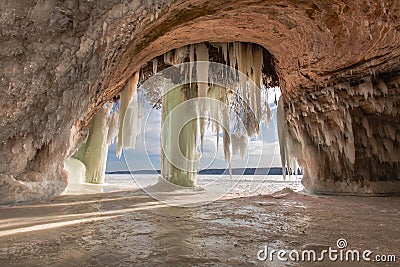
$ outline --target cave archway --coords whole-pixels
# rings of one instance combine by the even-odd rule
[[[89,122],[98,109],[117,94],[130,76],[149,60],[170,50],[188,44],[205,41],[217,42],[242,41],[260,44],[273,54],[284,100],[287,122],[306,170],[304,183],[309,190],[317,192],[378,193],[396,193],[400,191],[400,135],[399,120],[400,38],[399,5],[398,1],[370,2],[348,1],[344,2],[334,0],[318,4],[311,1],[208,1],[204,0],[182,1],[130,1],[114,4],[104,0],[95,3],[70,1],[61,3],[52,1],[25,4],[12,2],[2,3],[4,12],[2,51],[2,88],[4,93],[1,123],[1,173],[0,202],[5,203],[53,196],[61,193],[66,185],[66,175],[62,170],[62,162],[81,143]]]

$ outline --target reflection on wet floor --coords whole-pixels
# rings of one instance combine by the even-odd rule
[[[226,266],[246,266],[267,264],[257,259],[257,252],[265,245],[278,249],[298,249],[313,247],[336,246],[337,239],[345,237],[351,249],[368,249],[377,253],[395,254],[399,255],[398,242],[400,238],[400,197],[378,198],[313,196],[286,189],[272,194],[218,200],[206,205],[188,208],[172,207],[159,202],[140,191],[125,191],[97,194],[63,196],[53,200],[0,208],[0,266],[54,266],[156,266],[207,266],[211,265]],[[319,266],[352,266],[347,263],[322,262]],[[275,259],[267,266],[283,266],[284,264]],[[309,266],[303,263],[290,263],[289,266]],[[392,266],[386,263],[378,266]]]

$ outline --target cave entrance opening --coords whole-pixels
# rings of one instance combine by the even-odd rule
[[[275,133],[285,136],[273,126],[267,129],[276,116],[277,105],[280,94],[278,76],[275,70],[273,56],[264,48],[256,44],[239,42],[223,43],[214,43],[206,42],[188,45],[172,50],[151,60],[129,78],[123,90],[110,102],[105,104],[93,118],[87,139],[71,158],[66,161],[66,168],[70,173],[71,183],[92,183],[103,184],[105,177],[107,158],[111,157],[113,162],[123,154],[127,169],[121,171],[137,174],[144,173],[160,173],[162,178],[173,184],[185,187],[195,187],[198,171],[205,173],[215,172],[227,175],[269,173],[272,167],[278,166],[275,161],[279,156],[275,146],[264,148],[266,140],[275,144],[278,140]],[[284,176],[287,165],[289,174],[292,159],[287,156],[287,147],[282,146],[282,137],[280,154],[286,155],[282,160]],[[119,169],[109,161],[107,171],[111,173],[118,173]],[[244,162],[238,165],[233,156],[237,156]],[[258,151],[260,156],[254,161],[254,149]],[[278,119],[285,123],[278,107]],[[211,145],[214,155],[207,158]],[[131,153],[130,148],[135,148],[141,152]],[[141,163],[147,155],[147,163]],[[255,148],[257,142],[262,146]],[[225,161],[225,165],[217,164]]]

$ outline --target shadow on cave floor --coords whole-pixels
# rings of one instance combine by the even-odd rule
[[[286,190],[272,194],[219,200],[206,205],[189,208],[171,207],[155,200],[140,191],[125,191],[86,195],[65,195],[50,201],[38,201],[33,203],[7,207],[0,207],[0,266],[124,266],[128,265],[153,266],[212,265],[225,266],[262,265],[266,264],[257,259],[257,252],[266,245],[271,248],[292,250],[312,249],[319,251],[330,246],[337,250],[336,242],[340,237],[347,240],[349,249],[370,250],[375,254],[394,254],[399,258],[400,222],[400,197],[383,197],[317,196]],[[359,266],[361,263],[323,262],[319,266]],[[278,266],[284,265],[275,258],[273,262],[267,265]],[[291,266],[303,266],[305,263],[290,263]],[[391,266],[382,262],[380,266]],[[363,266],[369,266],[364,261]]]

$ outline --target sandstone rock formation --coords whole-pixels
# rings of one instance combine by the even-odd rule
[[[74,0],[59,1],[53,0],[36,1],[8,0],[0,2],[0,88],[1,92],[0,127],[0,203],[6,203],[54,196],[61,193],[67,184],[67,178],[63,170],[63,162],[82,141],[92,117],[101,106],[116,95],[129,77],[145,63],[170,50],[188,44],[205,41],[223,42],[232,41],[252,42],[262,45],[274,56],[284,100],[288,126],[292,135],[298,157],[306,169],[304,180],[305,187],[316,192],[389,193],[400,193],[400,93],[400,3],[395,0],[372,1],[356,0],[303,1],[291,0],[258,1],[254,0],[214,1],[200,0],[96,1]]]

